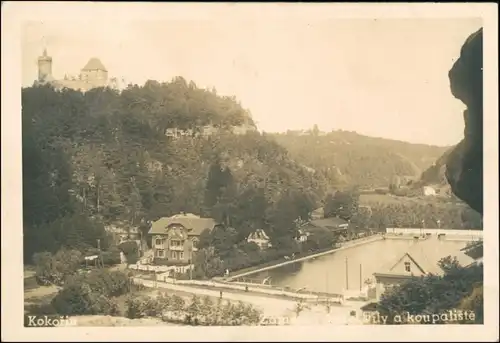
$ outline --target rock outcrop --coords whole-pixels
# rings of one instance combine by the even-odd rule
[[[454,194],[465,202],[472,208],[482,214],[483,210],[483,132],[482,128],[483,118],[483,30],[482,28],[467,38],[461,50],[460,56],[449,72],[450,86],[453,96],[462,101],[467,107],[464,113],[465,130],[463,139],[450,154],[447,161],[446,176]]]

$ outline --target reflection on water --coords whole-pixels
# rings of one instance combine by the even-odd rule
[[[391,240],[387,239],[365,244],[312,259],[287,265],[248,276],[250,278],[256,280],[263,280],[269,277],[272,285],[296,289],[305,288],[309,290],[318,292],[341,293],[346,289],[358,291],[366,279],[371,277],[373,273],[382,271],[381,269],[401,257],[407,252],[412,245],[419,244],[426,251],[432,250],[442,252],[442,256],[453,255],[466,245],[466,241],[439,241],[435,238],[421,241],[405,240]]]

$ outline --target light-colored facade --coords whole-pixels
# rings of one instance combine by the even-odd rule
[[[85,66],[81,69],[80,74],[74,77],[70,77],[66,76],[61,79],[55,79],[52,74],[52,57],[48,56],[46,48],[38,59],[38,80],[34,83],[39,85],[48,84],[52,85],[56,89],[68,88],[73,90],[88,91],[94,88],[103,87],[107,86],[108,82],[108,72],[102,63],[98,58],[91,58]]]
[[[259,229],[249,235],[247,239],[247,242],[252,242],[258,245],[260,249],[266,249],[272,247],[272,245],[268,236],[263,229]]]
[[[384,267],[378,272],[374,273],[377,302],[383,293],[391,288],[404,282],[414,277],[418,277],[430,274],[437,275],[442,275],[444,272],[439,265],[439,261],[448,255],[447,252],[429,250],[423,250],[420,244],[417,243],[404,254],[396,260]],[[457,251],[453,254],[460,265],[465,267],[474,264],[475,260],[461,251]],[[430,239],[437,239],[436,237]]]
[[[424,186],[423,189],[423,194],[426,196],[435,196],[436,194],[436,190],[432,187],[428,186]]]
[[[171,217],[164,217],[152,223],[149,233],[152,240],[153,256],[153,260],[155,264],[164,265],[175,265],[190,264],[197,249],[200,234],[206,229],[211,230],[218,224],[211,218],[203,218],[202,217],[190,213],[175,215]]]
[[[296,239],[297,242],[302,243],[306,242],[308,239],[311,233],[303,229],[299,229],[298,231],[299,235]]]
[[[324,209],[325,208],[321,207],[311,212],[311,219],[313,220],[324,219]]]
[[[136,226],[132,226],[125,223],[116,223],[109,225],[105,226],[105,230],[112,236],[116,244],[119,244],[124,241],[129,240],[142,240],[140,229]]]
[[[432,228],[386,228],[386,234],[403,235],[409,235],[413,236],[428,235],[435,236],[444,235],[448,237],[454,237],[454,239],[461,236],[468,240],[474,241],[483,239],[483,230],[469,230],[459,229],[459,230],[448,228],[430,229]]]
[[[164,131],[166,136],[174,139],[178,139],[182,137],[208,137],[217,133],[221,130],[215,126],[209,125],[205,125],[198,131],[191,129],[184,130],[177,128],[169,128]],[[249,132],[255,132],[257,131],[255,127],[247,124],[245,124],[238,126],[231,126],[231,132],[236,135],[243,135]]]

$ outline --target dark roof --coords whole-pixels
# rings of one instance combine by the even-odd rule
[[[212,230],[217,224],[215,220],[211,218],[202,218],[193,214],[187,213],[189,214],[181,214],[175,215],[171,217],[164,217],[152,223],[151,229],[149,230],[149,234],[165,234],[168,227],[175,224],[184,226],[188,231],[188,235],[193,236],[198,236],[206,229]]]
[[[340,218],[336,217],[331,217],[329,218],[319,219],[310,221],[310,224],[316,227],[327,228],[325,229],[335,230],[342,229],[338,227],[341,225],[348,225],[348,222]]]
[[[107,70],[100,60],[97,58],[91,58],[87,63],[82,69],[83,71],[98,70],[107,71]]]

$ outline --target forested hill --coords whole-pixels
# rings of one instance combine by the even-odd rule
[[[448,183],[445,176],[446,164],[448,158],[450,154],[454,147],[453,147],[446,150],[433,164],[423,171],[419,180],[421,184],[426,185],[447,185]]]
[[[418,180],[422,172],[432,165],[448,148],[418,144],[413,144],[400,141],[364,136],[350,131],[334,131],[327,133],[323,133],[318,130],[312,130],[304,132],[275,133],[271,135],[278,143],[287,148],[291,155],[296,161],[316,170],[329,170],[337,175],[338,182],[350,185],[358,185],[368,187],[387,187],[393,178],[397,176],[409,180]]]
[[[107,88],[95,89],[86,93],[70,90],[56,91],[47,85],[22,89],[23,151],[24,250],[26,259],[30,259],[33,253],[39,251],[55,251],[62,246],[81,248],[95,244],[97,238],[105,240],[103,224],[121,221],[137,224],[183,211],[212,216],[236,226],[240,239],[256,228],[267,227],[273,241],[294,236],[295,232],[288,232],[297,218],[306,216],[324,196],[324,190],[329,181],[326,173],[312,173],[290,159],[286,150],[271,139],[256,132],[237,135],[230,132],[235,126],[254,125],[251,116],[233,98],[218,96],[215,91],[202,90],[180,78],[168,83],[149,81],[143,86],[130,86],[121,92]],[[166,134],[172,128],[187,130],[188,134],[175,137]],[[200,134],[207,125],[213,129],[209,134]]]

